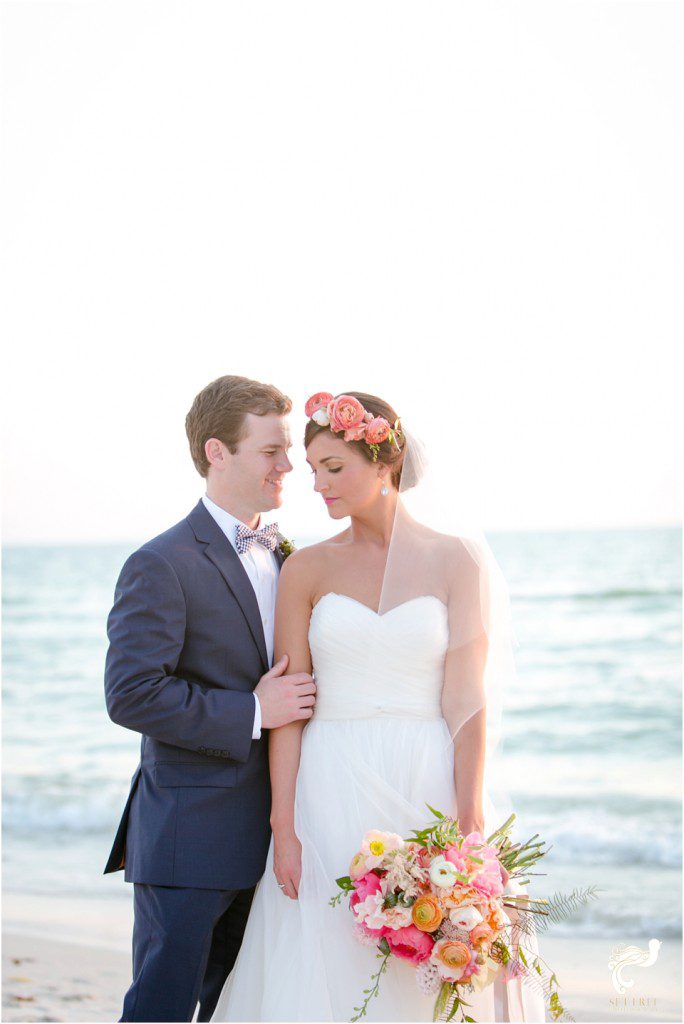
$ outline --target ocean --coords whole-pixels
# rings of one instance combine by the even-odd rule
[[[551,848],[531,889],[539,897],[596,885],[600,896],[552,930],[555,935],[584,935],[646,945],[648,940],[681,937],[681,532],[675,528],[654,529],[499,533],[487,538],[509,583],[516,634],[518,683],[507,704],[503,747],[509,791],[517,817],[516,839],[538,832]],[[134,545],[117,546],[10,547],[3,550],[3,880],[5,892],[130,901],[130,889],[119,875],[101,875],[138,759],[139,736],[113,724],[106,714],[102,680],[106,643],[105,625],[119,569]]]

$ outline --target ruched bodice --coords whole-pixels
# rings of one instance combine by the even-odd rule
[[[394,716],[427,719],[441,717],[441,698],[444,662],[449,638],[446,605],[435,596],[421,596],[401,604],[381,615],[354,598],[332,592],[324,595],[314,607],[309,628],[309,642],[317,688],[314,721]]]

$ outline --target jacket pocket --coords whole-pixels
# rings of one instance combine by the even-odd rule
[[[154,769],[154,778],[157,785],[161,787],[219,787],[223,788],[234,787],[237,781],[237,766],[209,765],[187,762],[155,762]]]

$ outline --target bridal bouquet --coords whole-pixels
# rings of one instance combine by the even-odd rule
[[[369,1001],[379,990],[379,981],[392,955],[415,965],[416,981],[423,992],[436,995],[434,1019],[452,1020],[460,1008],[462,1021],[473,1021],[462,1008],[469,1005],[463,996],[481,991],[500,975],[505,982],[525,976],[538,985],[546,972],[538,955],[525,954],[520,938],[533,914],[547,915],[546,900],[504,892],[500,863],[518,881],[545,852],[543,842],[511,843],[509,836],[515,814],[486,840],[478,831],[463,836],[456,820],[447,817],[428,805],[436,820],[407,840],[393,833],[369,831],[350,865],[349,875],[336,880],[341,891],[329,901],[334,907],[348,893],[357,938],[363,943],[378,948],[382,963],[352,1021],[365,1015]],[[555,975],[551,973],[544,988],[552,1018],[559,1019],[566,1014],[559,1000]]]

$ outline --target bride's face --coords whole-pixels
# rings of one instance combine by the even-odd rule
[[[380,491],[384,478],[388,483],[389,477],[384,466],[370,462],[357,449],[357,442],[347,442],[328,431],[321,431],[312,440],[307,450],[307,461],[314,476],[314,490],[321,494],[331,518],[338,519],[357,514],[369,509],[372,505],[381,500]]]

